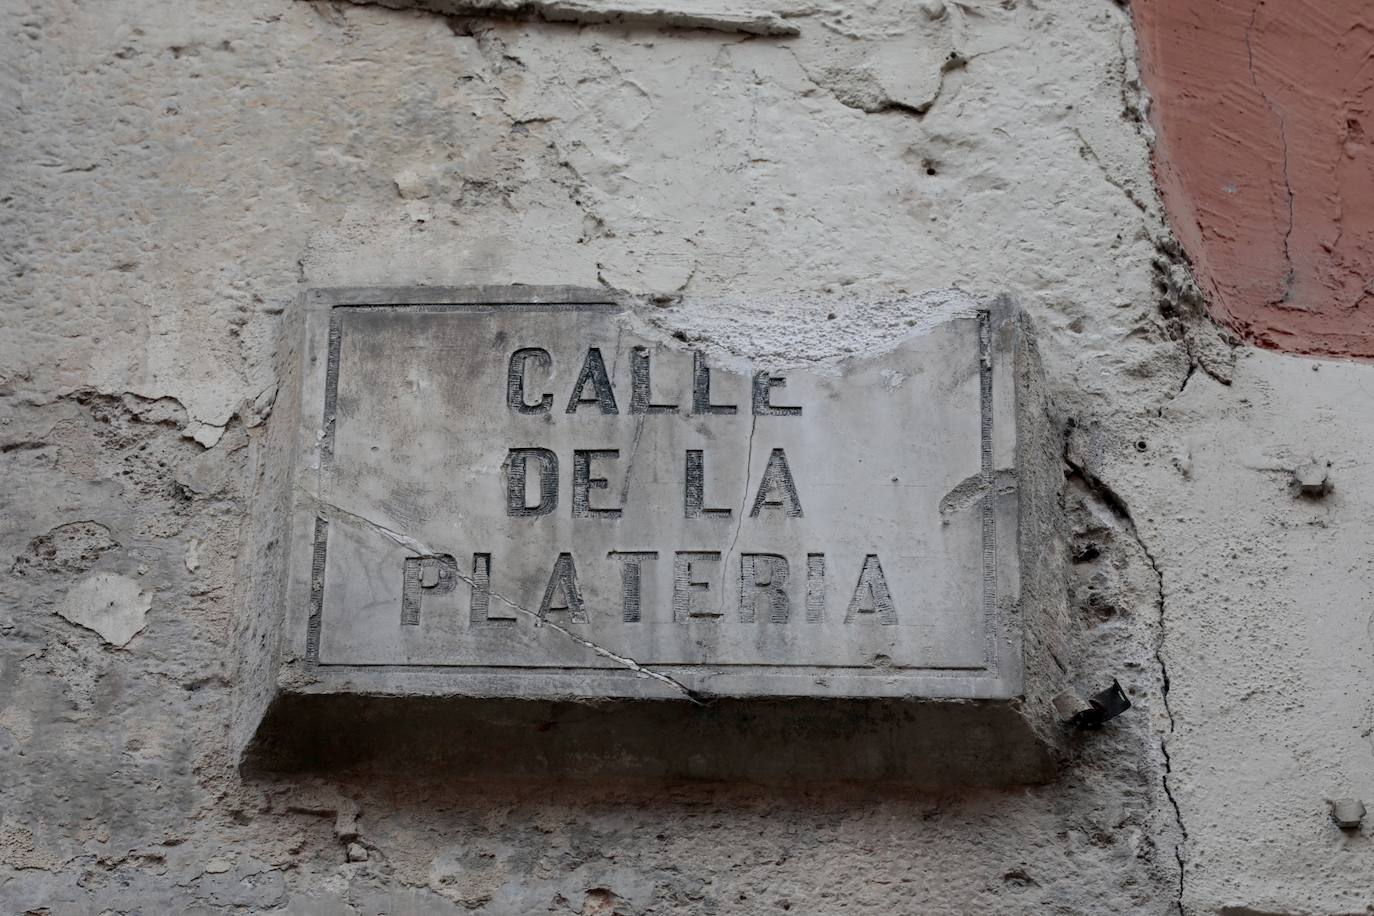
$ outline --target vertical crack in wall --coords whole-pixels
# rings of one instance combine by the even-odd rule
[[[1169,741],[1174,732],[1176,723],[1170,702],[1171,683],[1167,663],[1164,656],[1164,644],[1166,637],[1167,616],[1163,573],[1155,557],[1138,532],[1123,501],[1121,505],[1127,530],[1142,550],[1156,578],[1157,588],[1158,635],[1154,648],[1154,656],[1160,672],[1162,704],[1168,724],[1167,734],[1160,737],[1160,748],[1164,763],[1163,788],[1174,813],[1175,820],[1180,833],[1180,841],[1175,844],[1174,851],[1178,869],[1178,883],[1176,904],[1180,915],[1185,912],[1183,902],[1186,870],[1183,849],[1189,837],[1180,806],[1172,790],[1172,760],[1169,749]],[[1094,480],[1094,485],[1103,486],[1100,481]]]
[[[1178,872],[1177,895],[1174,903],[1179,913],[1184,915],[1185,864],[1184,847],[1188,840],[1188,832],[1171,783],[1172,761],[1168,745],[1176,724],[1170,701],[1171,682],[1164,654],[1167,618],[1163,572],[1156,558],[1137,530],[1127,503],[1116,491],[1072,457],[1066,434],[1063,460],[1072,473],[1078,476],[1087,488],[1112,514],[1140,549],[1154,574],[1156,585],[1155,599],[1158,633],[1152,652],[1160,673],[1162,705],[1167,722],[1166,732],[1160,738],[1160,750],[1163,763],[1162,789],[1172,809],[1180,837],[1173,850]]]

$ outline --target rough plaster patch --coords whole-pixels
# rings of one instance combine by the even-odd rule
[[[396,185],[398,194],[405,200],[417,200],[429,197],[430,193],[426,184],[426,178],[415,168],[406,168],[398,172],[393,179]]]
[[[32,715],[25,709],[13,706],[0,710],[0,729],[6,730],[20,743],[27,743],[32,737],[34,725]]]
[[[147,613],[151,607],[151,593],[144,592],[135,580],[115,573],[96,573],[80,582],[70,590],[57,610],[58,614],[71,622],[94,631],[111,644],[122,648],[145,627]]]
[[[936,289],[915,294],[885,298],[839,297],[821,291],[743,296],[698,296],[669,307],[639,313],[647,334],[688,341],[725,365],[743,366],[746,361],[770,368],[786,368],[801,365],[832,364],[860,354],[871,359],[898,347],[906,338],[926,334],[952,318],[968,316],[989,305],[992,297],[976,297],[957,289]],[[787,332],[780,335],[778,325],[787,322]]]
[[[282,872],[255,858],[243,857],[235,862],[228,871],[217,873],[207,871],[196,880],[197,892],[212,906],[226,908],[240,908],[258,912],[273,909],[287,900],[286,882]]]
[[[241,427],[235,426],[229,430],[215,446],[185,459],[176,466],[174,473],[176,482],[187,491],[204,496],[220,493],[229,485],[233,475],[233,467],[224,460],[227,455],[248,445],[247,435]]]
[[[60,863],[55,857],[38,848],[32,831],[9,817],[0,822],[0,863],[19,869],[52,869],[58,867]]]
[[[112,537],[109,528],[95,521],[86,520],[66,523],[32,539],[24,552],[17,556],[11,567],[11,572],[21,576],[37,571],[50,572],[83,572],[90,569],[103,554],[120,546]]]
[[[361,812],[357,801],[342,794],[337,788],[324,784],[301,786],[286,803],[285,810],[297,813],[334,817],[333,829],[336,837],[343,842],[353,841],[359,836],[358,819]]]

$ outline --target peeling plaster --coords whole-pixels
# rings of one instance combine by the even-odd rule
[[[413,9],[449,16],[508,16],[537,18],[545,21],[583,25],[616,24],[651,28],[700,29],[769,37],[786,37],[798,35],[799,28],[771,11],[702,6],[694,3],[677,6],[665,6],[622,0],[350,0],[358,4],[375,4],[394,9]]]
[[[124,648],[146,625],[146,616],[152,605],[151,594],[143,590],[137,581],[115,573],[96,573],[78,583],[70,590],[57,610],[59,615],[73,623],[93,631],[116,648]]]

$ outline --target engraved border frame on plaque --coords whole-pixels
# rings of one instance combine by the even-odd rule
[[[300,323],[300,418],[293,458],[291,539],[285,597],[287,621],[285,659],[306,676],[295,685],[302,692],[533,697],[669,698],[682,696],[668,684],[629,668],[546,666],[499,667],[474,665],[358,664],[320,662],[320,635],[327,621],[324,574],[330,524],[327,499],[334,444],[334,417],[344,310],[381,308],[441,310],[471,308],[597,309],[619,313],[628,309],[603,291],[564,287],[511,286],[507,287],[376,287],[313,289],[303,293]],[[978,668],[868,668],[807,665],[711,664],[682,663],[655,665],[679,683],[705,694],[734,696],[879,697],[1005,699],[1021,695],[1024,677],[1021,630],[1018,492],[998,485],[998,469],[1017,468],[1016,356],[1018,327],[1014,309],[1004,300],[953,321],[977,321],[978,350],[968,355],[977,365],[979,377],[982,556],[979,590],[984,642],[984,665]]]

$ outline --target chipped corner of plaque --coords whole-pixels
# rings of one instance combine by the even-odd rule
[[[1009,297],[982,297],[957,288],[941,288],[906,295],[868,298],[827,291],[808,291],[746,296],[725,294],[679,297],[667,302],[618,292],[610,297],[624,308],[623,320],[628,330],[673,349],[700,351],[719,367],[740,370],[755,366],[765,369],[808,368],[823,374],[840,374],[845,364],[856,359],[872,359],[896,349],[911,339],[931,334],[954,319],[972,319],[989,310],[998,315],[1016,311]]]

